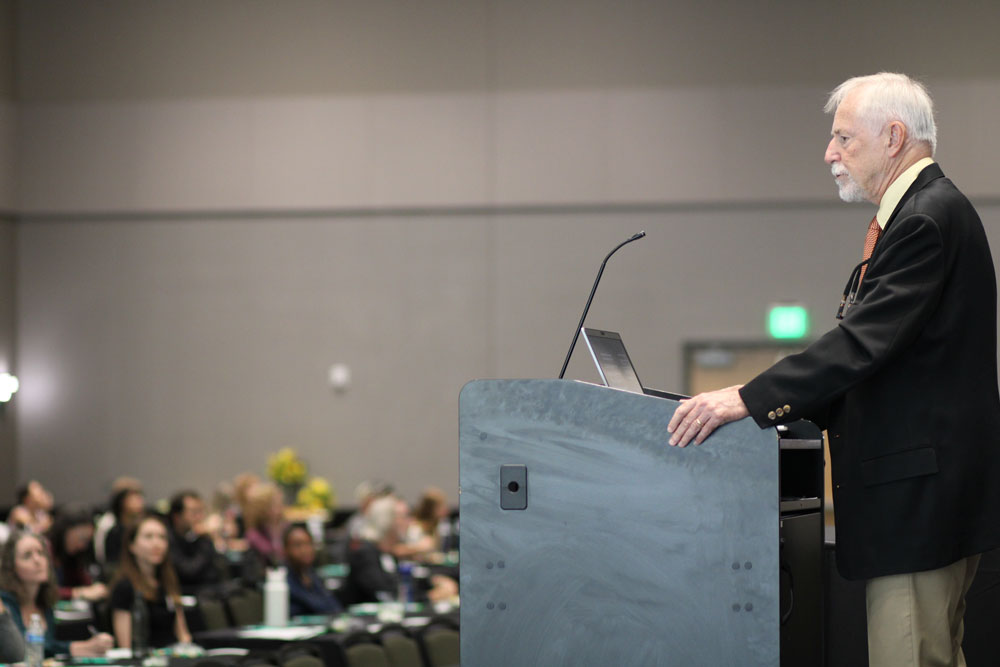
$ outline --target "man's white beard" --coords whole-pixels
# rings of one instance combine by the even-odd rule
[[[860,202],[864,202],[868,200],[867,195],[861,187],[853,178],[846,168],[841,165],[833,164],[831,167],[831,173],[836,177],[844,174],[844,178],[836,181],[838,186],[839,194],[842,201],[850,203]]]

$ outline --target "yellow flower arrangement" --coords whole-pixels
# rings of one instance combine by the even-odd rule
[[[287,447],[268,457],[268,476],[278,484],[284,486],[291,486],[301,484],[304,480],[308,469],[304,461],[300,459],[294,449]]]
[[[336,500],[335,495],[328,481],[321,477],[312,477],[308,483],[299,490],[296,500],[298,506],[314,510],[323,510],[333,508]]]

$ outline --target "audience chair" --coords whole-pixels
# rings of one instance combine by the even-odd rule
[[[286,644],[279,648],[275,653],[276,662],[282,667],[324,667],[323,655],[321,649],[313,643],[300,641]]]
[[[235,626],[257,625],[263,622],[263,595],[257,591],[248,589],[228,597],[227,603],[232,621]]]
[[[388,633],[384,630],[378,634],[390,667],[424,667],[424,661],[417,641],[404,632],[397,632],[391,629]]]
[[[206,630],[217,630],[229,627],[230,623],[227,614],[224,603],[218,599],[206,597],[199,597],[198,604]]]
[[[460,664],[460,637],[458,632],[454,630],[437,628],[422,634],[422,640],[426,655],[428,667],[441,667],[456,666]]]
[[[277,663],[272,653],[265,651],[253,651],[237,661],[237,667],[281,667]]]
[[[342,641],[341,644],[345,649],[355,645],[364,644],[378,644],[379,642],[377,635],[372,634],[365,630],[357,630],[346,635]]]
[[[282,667],[324,667],[324,662],[322,658],[312,655],[301,654],[280,663]]]
[[[345,653],[346,654],[348,667],[392,667],[382,646],[372,643],[359,643],[346,648]]]

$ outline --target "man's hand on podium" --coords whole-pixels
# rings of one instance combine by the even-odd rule
[[[692,441],[699,446],[716,428],[730,422],[749,416],[749,411],[738,392],[742,385],[735,385],[724,389],[703,393],[681,402],[669,423],[667,429],[671,435],[669,445],[684,447]]]

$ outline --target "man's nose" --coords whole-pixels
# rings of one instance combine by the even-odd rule
[[[834,139],[831,139],[827,146],[826,151],[824,156],[824,160],[827,164],[831,164],[837,160],[839,156],[837,152]]]

